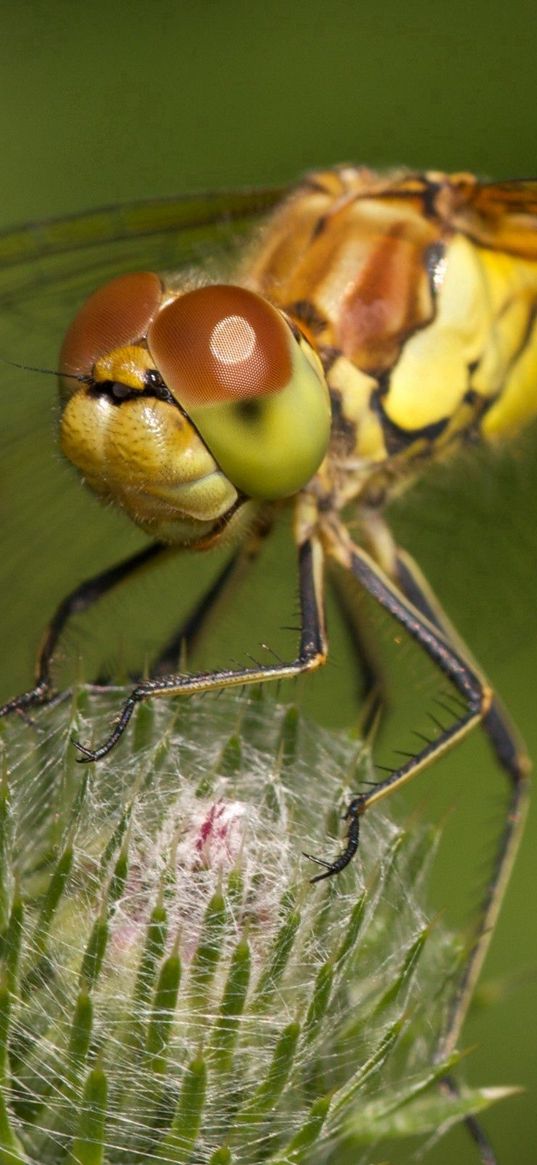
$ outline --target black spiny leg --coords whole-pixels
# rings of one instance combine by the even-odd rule
[[[530,761],[498,697],[494,695],[481,722],[497,760],[509,782],[510,794],[492,871],[480,911],[473,948],[464,970],[448,1021],[441,1052],[449,1053],[455,1045],[489,946],[521,837],[528,800]],[[466,649],[415,562],[405,551],[397,550],[397,578],[402,591],[418,610],[432,623],[440,629],[448,641],[454,644],[459,653],[470,660]]]
[[[110,734],[100,747],[92,750],[77,743],[81,761],[97,761],[107,755],[122,736],[137,704],[151,697],[186,695],[234,686],[290,678],[317,668],[325,662],[327,650],[323,605],[324,557],[320,543],[315,537],[307,537],[299,547],[299,588],[301,612],[301,630],[298,654],[291,662],[219,670],[189,674],[173,674],[150,680],[136,686],[126,701]]]
[[[357,584],[347,571],[337,569],[330,571],[330,580],[339,610],[343,619],[348,638],[352,644],[354,656],[359,668],[358,691],[361,709],[358,730],[361,737],[370,739],[388,708],[389,704],[386,682],[371,628],[367,624],[366,619],[356,595]]]
[[[270,522],[263,522],[249,537],[243,546],[226,561],[225,565],[206,591],[196,603],[179,628],[161,650],[151,670],[151,677],[164,676],[174,671],[184,650],[188,660],[206,634],[208,626],[217,608],[223,603],[227,606],[234,596],[258,557],[264,541],[271,529]]]
[[[329,554],[355,578],[365,589],[419,644],[457,689],[466,706],[462,714],[434,740],[429,742],[371,790],[354,798],[348,806],[346,817],[349,822],[347,844],[343,852],[332,862],[320,862],[326,869],[316,880],[336,874],[348,864],[356,852],[360,818],[369,807],[405,784],[468,734],[473,727],[482,721],[489,710],[493,695],[483,679],[451,645],[439,630],[410,603],[363,549],[354,544],[339,521],[333,518],[327,531],[327,547]]]
[[[31,689],[7,701],[0,709],[0,717],[36,706],[45,704],[53,697],[53,688],[51,671],[57,646],[66,625],[72,616],[86,611],[117,585],[152,563],[159,557],[170,550],[161,543],[153,543],[139,552],[110,568],[84,581],[66,596],[58,606],[45,632],[36,662],[35,683]]]
[[[409,780],[466,735],[477,722],[482,724],[498,760],[510,782],[511,794],[489,882],[476,929],[474,944],[460,980],[437,1053],[440,1060],[454,1050],[488,948],[521,836],[527,806],[529,762],[504,709],[475,664],[417,567],[405,552],[397,550],[395,556],[396,586],[363,550],[353,544],[338,521],[330,524],[328,551],[407,631],[423,648],[464,699],[466,710],[452,725],[371,791],[353,799],[347,810],[349,825],[346,848],[333,862],[320,862],[326,869],[315,881],[339,872],[353,857],[358,846],[360,818],[370,806]],[[488,1139],[475,1118],[469,1118],[465,1122],[476,1145],[483,1165],[496,1165],[496,1157]],[[456,1083],[447,1078],[442,1085],[456,1096],[458,1092]]]

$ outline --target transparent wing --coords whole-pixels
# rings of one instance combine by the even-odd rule
[[[209,193],[101,209],[85,214],[29,224],[0,234],[0,322],[2,343],[8,342],[26,308],[33,311],[42,302],[34,321],[46,327],[51,343],[61,335],[66,321],[60,317],[62,310],[74,312],[77,298],[82,298],[94,286],[117,273],[142,267],[157,270],[228,262],[248,233],[283,193],[279,188]],[[57,335],[49,335],[51,325]]]
[[[31,224],[0,235],[0,359],[55,370],[64,330],[87,293],[106,279],[127,270],[148,269],[163,270],[202,267],[218,278],[226,277],[243,245],[281,194],[279,190],[258,189],[169,199],[101,210],[60,220]],[[43,624],[65,589],[143,541],[121,516],[103,510],[81,489],[75,476],[60,458],[56,435],[56,377],[3,364],[1,371],[2,422],[0,428],[0,593],[3,649],[0,660],[0,700],[27,683],[32,671],[33,657]]]

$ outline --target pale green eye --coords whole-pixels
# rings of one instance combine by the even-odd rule
[[[296,338],[283,316],[258,295],[237,286],[213,285],[186,293],[165,306],[152,321],[147,336],[149,350],[162,379],[193,422],[225,475],[242,493],[269,500],[293,495],[311,479],[327,452],[331,419],[329,393],[320,363],[305,340]]]

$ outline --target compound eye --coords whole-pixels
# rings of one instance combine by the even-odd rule
[[[238,286],[214,285],[187,292],[166,305],[151,323],[147,337],[150,354],[167,387],[187,412],[227,478],[243,493],[268,500],[289,496],[306,484],[316,471],[327,449],[330,431],[329,394],[319,360],[302,336],[296,336],[283,315],[258,295]]]
[[[60,355],[60,370],[63,375],[90,376],[97,361],[115,350],[145,337],[151,322],[158,311],[162,297],[162,285],[158,275],[148,272],[138,272],[121,276],[104,285],[88,298],[72,322],[65,336]]]
[[[151,325],[148,335],[148,345],[157,367],[167,386],[185,408],[255,398],[279,391],[288,383],[291,372],[291,359],[286,325],[278,312],[260,297],[240,286],[214,285],[200,288],[182,295],[164,307]]]

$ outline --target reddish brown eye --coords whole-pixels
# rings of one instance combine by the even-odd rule
[[[136,340],[146,336],[149,325],[158,310],[162,296],[162,285],[158,276],[149,272],[139,272],[121,276],[111,281],[96,291],[84,304],[67,331],[60,354],[60,369],[63,374],[89,375],[97,361],[116,349],[132,343]]]
[[[290,380],[292,363],[288,328],[277,311],[257,295],[238,286],[212,285],[186,293],[164,307],[153,321],[148,331],[148,346],[157,368],[168,387],[185,407],[203,405],[267,395],[282,389]]]

